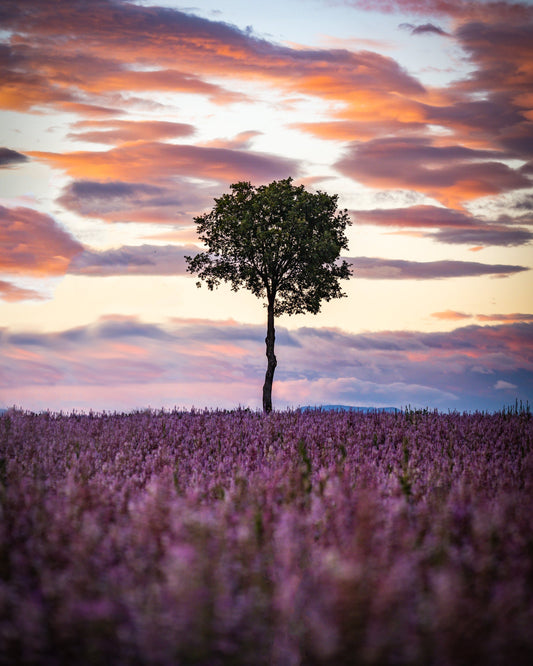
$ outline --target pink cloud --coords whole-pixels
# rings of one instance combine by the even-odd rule
[[[411,137],[391,137],[352,144],[336,166],[343,174],[371,187],[382,188],[404,188],[422,192],[436,198],[453,207],[458,206],[463,201],[488,195],[501,193],[531,186],[531,180],[519,172],[498,161],[498,153],[493,151],[477,150],[457,145],[436,145],[428,139]]]
[[[245,179],[261,182],[267,182],[273,179],[286,177],[298,172],[298,163],[294,160],[248,151],[242,151],[230,149],[171,144],[156,142],[144,142],[135,144],[125,144],[107,151],[80,151],[65,153],[56,153],[40,151],[28,151],[29,155],[65,172],[72,177],[78,179],[123,180],[134,182],[145,182],[147,178],[154,183],[168,181],[174,176],[195,177],[227,183]]]
[[[495,264],[486,264],[478,262],[470,262],[454,260],[444,260],[423,262],[372,257],[346,257],[347,261],[352,264],[354,277],[359,279],[388,280],[412,280],[447,279],[457,277],[471,277],[485,275],[504,277],[528,270],[526,266]]]
[[[214,185],[192,187],[186,178],[175,177],[166,181],[161,180],[156,184],[110,180],[104,181],[83,179],[70,182],[64,189],[58,201],[62,206],[82,216],[98,218],[110,222],[149,222],[191,225],[195,214],[209,205],[219,192]]]
[[[346,4],[359,8],[373,11],[392,12],[405,12],[427,16],[432,15],[450,16],[458,21],[469,21],[473,19],[483,19],[493,21],[497,20],[512,19],[517,21],[526,20],[531,16],[531,7],[525,2],[516,1],[508,2],[495,0],[439,0],[345,0]]]
[[[64,274],[71,260],[75,255],[83,250],[83,246],[76,240],[51,217],[28,208],[7,208],[0,205],[0,241],[3,251],[0,261],[0,270],[7,273],[35,275],[42,276]]]
[[[0,400],[7,405],[17,401],[22,407],[59,408],[74,407],[120,409],[147,406],[235,406],[241,404],[259,407],[264,370],[264,327],[245,325],[230,321],[173,320],[164,325],[147,324],[131,317],[107,317],[94,325],[48,334],[2,331]],[[494,384],[500,379],[516,386],[513,396],[532,400],[533,348],[530,322],[493,326],[465,326],[449,332],[425,333],[405,331],[386,331],[355,334],[336,329],[304,328],[289,331],[278,325],[277,347],[278,365],[275,383],[275,396],[279,406],[339,402],[346,404],[403,405],[410,404],[463,409],[501,407],[501,397]]]
[[[380,209],[352,211],[356,222],[384,227],[396,227],[402,229],[413,229],[422,230],[420,235],[441,242],[455,244],[477,244],[476,250],[490,245],[509,246],[514,246],[526,244],[533,240],[533,233],[524,227],[513,224],[515,220],[508,216],[500,218],[494,221],[488,221],[474,216],[466,211],[428,205],[419,205],[406,208]],[[528,222],[522,218],[517,218],[517,222]]]
[[[195,129],[191,124],[162,121],[134,121],[114,119],[107,120],[91,120],[79,121],[73,125],[74,131],[69,134],[70,137],[81,141],[110,144],[141,141],[154,141],[163,139],[190,136],[195,133]]]
[[[17,302],[27,300],[42,300],[43,296],[34,290],[22,288],[4,280],[0,280],[0,299],[9,302]]]
[[[125,246],[115,249],[100,251],[86,249],[74,257],[69,266],[67,272],[76,274],[106,276],[113,275],[186,275],[186,265],[183,256],[196,254],[198,250],[197,246],[179,246],[174,245],[160,246],[146,244],[139,246]],[[342,257],[352,264],[355,279],[384,279],[421,280],[490,275],[504,277],[527,270],[524,266],[448,260],[442,261],[422,262],[371,257]]]
[[[181,246],[169,245],[165,246],[141,245],[101,251],[87,249],[74,257],[68,268],[68,273],[73,274],[95,276],[126,275],[186,275],[186,264],[183,256],[197,254],[198,246]]]
[[[448,16],[454,19],[453,39],[464,49],[474,68],[468,76],[442,90],[426,88],[393,59],[368,50],[294,48],[276,44],[228,24],[204,19],[176,9],[106,0],[93,5],[75,1],[58,6],[27,0],[22,11],[16,2],[8,1],[4,11],[5,26],[15,34],[1,53],[5,70],[0,95],[4,107],[38,111],[47,106],[107,116],[127,94],[160,90],[203,95],[216,102],[243,101],[243,96],[222,86],[219,81],[240,79],[259,82],[294,95],[313,95],[336,105],[329,122],[303,120],[294,126],[328,140],[353,142],[337,165],[342,173],[372,187],[414,189],[456,208],[466,200],[532,186],[526,169],[513,169],[504,161],[513,157],[527,158],[533,154],[533,116],[532,75],[525,63],[531,61],[531,10],[521,3],[447,2],[443,0],[367,3],[373,11],[396,9],[429,16]],[[125,120],[81,128],[76,138],[109,143],[148,140],[145,147],[134,152],[70,153],[63,156],[33,152],[35,157],[49,161],[81,180],[145,182],[147,171],[160,180],[159,161],[165,170],[184,175],[183,160],[192,164],[194,175],[224,182],[244,176],[260,181],[278,176],[281,167],[259,162],[265,157],[249,151],[246,142],[180,147],[158,143],[162,139],[185,135],[187,128],[153,123],[134,124]],[[411,28],[416,33],[444,33],[443,29],[429,21]],[[434,124],[447,130],[446,140],[423,137]],[[247,157],[206,153],[211,149],[247,152]],[[156,217],[158,211],[148,210],[144,216]],[[486,243],[466,240],[480,246]]]
[[[481,314],[476,315],[476,319],[483,322],[497,322],[504,323],[533,322],[533,314],[519,313],[510,313],[506,314],[493,314],[489,315]]]
[[[458,321],[472,318],[472,315],[456,311],[450,310],[445,311],[437,312],[431,314],[432,317],[442,320],[447,320]]]
[[[135,5],[124,2],[101,2],[89,8],[85,3],[75,2],[61,5],[61,12],[35,0],[26,4],[26,12],[19,11],[15,3],[5,10],[6,26],[18,32],[6,59],[6,79],[0,98],[9,108],[28,109],[44,105],[87,103],[83,96],[92,95],[100,98],[122,91],[143,90],[163,90],[206,95],[216,102],[242,101],[244,96],[207,81],[205,77],[256,79],[285,89],[330,99],[345,99],[355,101],[368,93],[376,105],[398,103],[400,95],[423,94],[425,89],[392,59],[369,51],[351,52],[345,49],[318,50],[280,46],[224,23],[212,21],[173,9]],[[176,61],[180,63],[181,72],[174,69]],[[119,22],[121,30],[109,29]],[[56,44],[61,36],[60,49]]]

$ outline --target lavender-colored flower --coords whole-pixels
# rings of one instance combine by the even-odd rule
[[[527,664],[533,660],[533,526],[533,421],[528,410],[508,410],[495,414],[465,414],[407,410],[400,413],[304,412],[198,411],[141,411],[130,414],[36,414],[11,409],[0,417],[0,662],[8,664],[175,664],[386,665]]]

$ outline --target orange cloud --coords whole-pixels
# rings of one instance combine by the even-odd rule
[[[50,104],[76,104],[88,103],[84,96],[93,95],[101,99],[107,94],[135,90],[163,90],[207,95],[212,101],[224,103],[244,100],[244,96],[207,81],[204,77],[259,79],[290,91],[316,95],[329,100],[349,100],[356,105],[358,96],[366,91],[379,99],[392,95],[424,94],[424,88],[391,58],[367,51],[353,52],[343,49],[297,49],[273,44],[227,24],[210,21],[177,10],[102,1],[94,6],[76,2],[62,4],[61,10],[33,0],[30,11],[21,12],[16,5],[8,1],[6,27],[16,31],[6,58],[6,75],[1,93],[5,107],[24,109]],[[174,69],[176,61],[180,63],[180,71]],[[110,29],[119,22],[120,30]],[[60,48],[56,42],[61,35]]]
[[[43,276],[50,275],[61,275],[65,273],[73,257],[83,250],[83,246],[66,231],[51,217],[38,212],[32,209],[22,207],[11,209],[0,205],[0,240],[3,250],[0,260],[0,270],[7,273]],[[12,294],[21,293],[16,291],[9,292]]]
[[[0,52],[3,75],[0,84],[0,102],[5,108],[40,111],[49,106],[94,117],[109,117],[130,93],[165,91],[204,95],[217,104],[251,100],[230,88],[234,81],[258,81],[293,96],[313,96],[331,104],[329,121],[300,122],[292,126],[324,139],[353,142],[338,165],[342,173],[372,187],[414,189],[458,209],[467,200],[532,186],[526,169],[511,168],[506,161],[533,157],[533,39],[533,10],[523,3],[431,0],[352,2],[355,6],[384,11],[402,10],[423,16],[450,16],[453,28],[446,37],[462,48],[472,67],[468,75],[443,89],[428,89],[392,58],[369,51],[351,51],[345,48],[317,49],[279,45],[222,22],[212,21],[175,9],[120,1],[47,3],[36,0],[4,0],[3,23],[12,36]],[[81,140],[115,143],[145,140],[148,144],[135,152],[75,153],[59,156],[49,153],[33,153],[80,179],[155,183],[161,176],[160,159],[166,173],[185,175],[185,163],[191,164],[191,175],[223,182],[243,178],[263,181],[285,171],[248,152],[248,162],[242,156],[205,153],[209,149],[247,150],[246,144],[164,148],[156,142],[182,135],[179,128],[113,121],[108,128],[99,124],[73,135]],[[442,29],[427,21],[411,29],[415,40],[418,34],[444,34]],[[158,211],[150,209],[139,215],[156,218]],[[445,131],[434,135],[435,126]]]
[[[405,188],[422,192],[439,200],[451,207],[461,207],[462,201],[532,186],[532,181],[520,172],[497,160],[498,154],[492,151],[476,150],[457,145],[435,146],[430,139],[414,137],[391,137],[352,144],[336,166],[344,174],[366,185],[378,188]]]
[[[80,83],[80,88],[86,92],[98,94],[113,93],[117,91],[161,91],[205,95],[216,103],[224,104],[244,101],[248,98],[242,94],[229,91],[218,85],[206,82],[195,75],[183,73],[175,70],[165,69],[154,69],[150,71],[138,71],[134,69],[123,69],[113,74],[103,73],[99,75],[95,74],[89,79]]]
[[[375,2],[352,0],[354,6],[375,11],[405,11],[427,16],[441,15],[449,17],[454,27],[453,38],[464,51],[472,66],[472,72],[462,80],[456,81],[449,90],[443,91],[443,98],[448,98],[448,103],[427,108],[427,122],[443,122],[447,128],[453,128],[460,140],[468,146],[477,141],[479,146],[499,146],[514,151],[532,153],[533,119],[533,102],[529,93],[533,87],[533,7],[530,2],[463,0],[383,0]],[[484,99],[478,99],[482,91]],[[474,92],[476,99],[469,97]]]
[[[442,320],[450,320],[455,321],[459,320],[470,319],[472,315],[459,312],[451,310],[447,310],[445,311],[432,313],[430,316]]]
[[[86,120],[75,123],[73,127],[76,131],[70,133],[69,137],[82,141],[109,144],[143,141],[155,141],[163,139],[190,136],[195,133],[195,127],[189,124],[164,121],[134,121],[114,119],[110,120]]]
[[[0,280],[0,299],[9,302],[17,302],[25,300],[43,300],[43,296],[34,290],[17,287],[16,285],[4,280]]]
[[[225,183],[246,179],[263,182],[292,175],[298,172],[297,163],[292,160],[249,151],[240,151],[231,149],[169,144],[157,142],[142,142],[144,143],[122,145],[107,151],[80,151],[65,153],[30,151],[27,154],[37,159],[48,162],[51,166],[61,169],[73,178],[82,179],[115,180],[126,180],[132,182],[154,182],[167,181],[176,176],[194,177],[213,180]]]

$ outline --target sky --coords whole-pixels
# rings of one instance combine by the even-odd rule
[[[0,11],[0,406],[27,409],[121,411],[142,408],[260,408],[265,368],[265,305],[247,291],[197,289],[195,277],[187,273],[184,257],[201,250],[194,221],[238,180],[259,185],[290,177],[310,190],[338,194],[338,206],[350,212],[348,259],[354,275],[342,284],[347,297],[324,303],[320,313],[280,317],[276,322],[277,365],[273,391],[274,408],[327,404],[437,408],[441,410],[497,410],[518,400],[533,402],[533,3],[524,1],[406,0],[272,0],[268,2],[197,0],[189,6],[172,0],[3,0]]]

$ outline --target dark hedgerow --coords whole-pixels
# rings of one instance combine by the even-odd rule
[[[0,417],[0,661],[6,664],[116,664],[385,665],[434,666],[530,664],[533,656],[533,446],[533,419],[524,409],[493,414],[441,414],[421,410],[398,413],[302,412],[139,412],[131,414],[34,414],[11,410]]]

